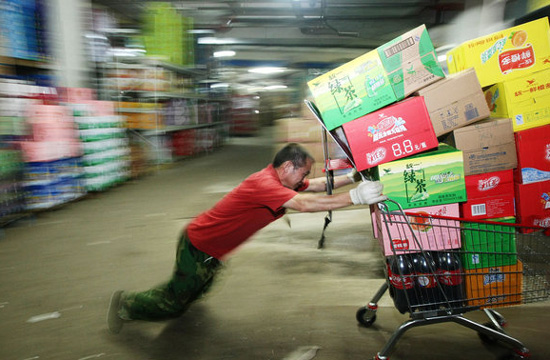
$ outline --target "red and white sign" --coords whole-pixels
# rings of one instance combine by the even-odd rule
[[[438,143],[423,97],[412,97],[405,100],[366,115],[342,125],[348,143],[356,166],[359,171],[434,148],[438,147]]]
[[[518,164],[515,174],[515,182],[526,184],[541,181],[550,180],[550,125],[542,126],[521,131],[515,133],[516,147],[517,152]]]
[[[515,184],[516,198],[516,204],[518,223],[531,226],[531,225],[550,228],[550,180],[528,184]]]
[[[467,202],[460,204],[461,216],[467,219],[491,219],[503,217],[515,216],[514,199],[514,192],[513,169],[501,171],[474,175],[469,175],[465,177],[467,197]]]

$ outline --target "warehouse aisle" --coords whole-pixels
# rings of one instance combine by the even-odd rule
[[[272,158],[272,139],[267,131],[258,137],[234,139],[212,154],[182,161],[146,177],[68,205],[21,221],[6,229],[0,242],[0,360],[82,360],[86,359],[155,360],[185,359],[190,360],[252,359],[293,360],[351,360],[372,358],[407,317],[396,312],[388,295],[381,300],[376,323],[370,328],[358,327],[355,318],[355,311],[367,302],[383,283],[383,262],[371,235],[372,231],[366,208],[336,211],[327,231],[326,249],[317,250],[325,213],[310,214],[292,213],[261,231],[232,257],[212,291],[179,319],[157,323],[129,322],[119,335],[108,334],[105,317],[110,295],[115,289],[141,290],[166,280],[172,269],[176,241],[180,231],[191,218],[206,209],[249,174],[266,165]],[[474,332],[453,324],[440,324],[411,330],[401,339],[392,359],[500,359],[506,352],[498,347],[482,344]],[[550,355],[545,328],[550,320],[547,303],[501,310],[509,321],[509,333],[523,341],[531,350],[533,359],[549,359]],[[485,322],[479,312],[468,317]]]

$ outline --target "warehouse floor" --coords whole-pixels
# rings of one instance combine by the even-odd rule
[[[357,309],[366,304],[383,283],[383,262],[377,245],[374,241],[367,208],[337,210],[326,232],[326,246],[323,250],[316,249],[326,213],[306,214],[292,213],[259,232],[230,259],[212,291],[179,319],[159,323],[129,322],[117,336],[108,332],[105,320],[110,295],[115,289],[143,290],[167,279],[172,269],[175,247],[179,232],[192,217],[206,209],[249,174],[261,168],[271,160],[272,144],[269,130],[259,136],[231,139],[225,146],[211,154],[184,160],[137,180],[56,209],[25,218],[4,229],[0,242],[0,360],[72,360],[97,359],[146,360],[199,359],[348,360],[373,358],[407,316],[396,311],[388,294],[381,299],[375,324],[369,328],[358,326],[355,317]],[[401,337],[391,359],[503,359],[509,352],[499,346],[482,343],[474,331],[451,323],[414,328]],[[507,318],[509,334],[521,340],[531,351],[532,359],[550,359],[547,328],[550,318],[548,303],[537,303],[502,309],[501,313]],[[481,311],[465,314],[479,323],[487,321]]]

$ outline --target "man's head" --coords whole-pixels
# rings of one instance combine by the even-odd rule
[[[295,189],[301,185],[306,176],[310,173],[312,165],[314,161],[313,157],[302,147],[298,144],[294,143],[290,143],[280,150],[275,156],[272,164],[276,170],[283,185],[288,188]]]

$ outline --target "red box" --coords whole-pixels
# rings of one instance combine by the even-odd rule
[[[460,204],[461,216],[467,219],[488,219],[504,217],[515,216],[514,199],[514,191],[513,170],[507,170],[466,176],[465,178],[467,197],[467,201]]]
[[[518,221],[517,222],[523,225],[533,226],[550,227],[550,180],[547,181],[537,182],[529,184],[523,184],[515,183],[516,209]]]
[[[521,131],[515,133],[516,146],[518,165],[515,171],[515,182],[525,184],[541,181],[550,180],[550,125],[543,126]]]
[[[358,171],[364,170],[385,163],[438,147],[438,143],[423,97],[412,97],[405,100],[366,115],[342,125],[348,143],[356,166]]]

